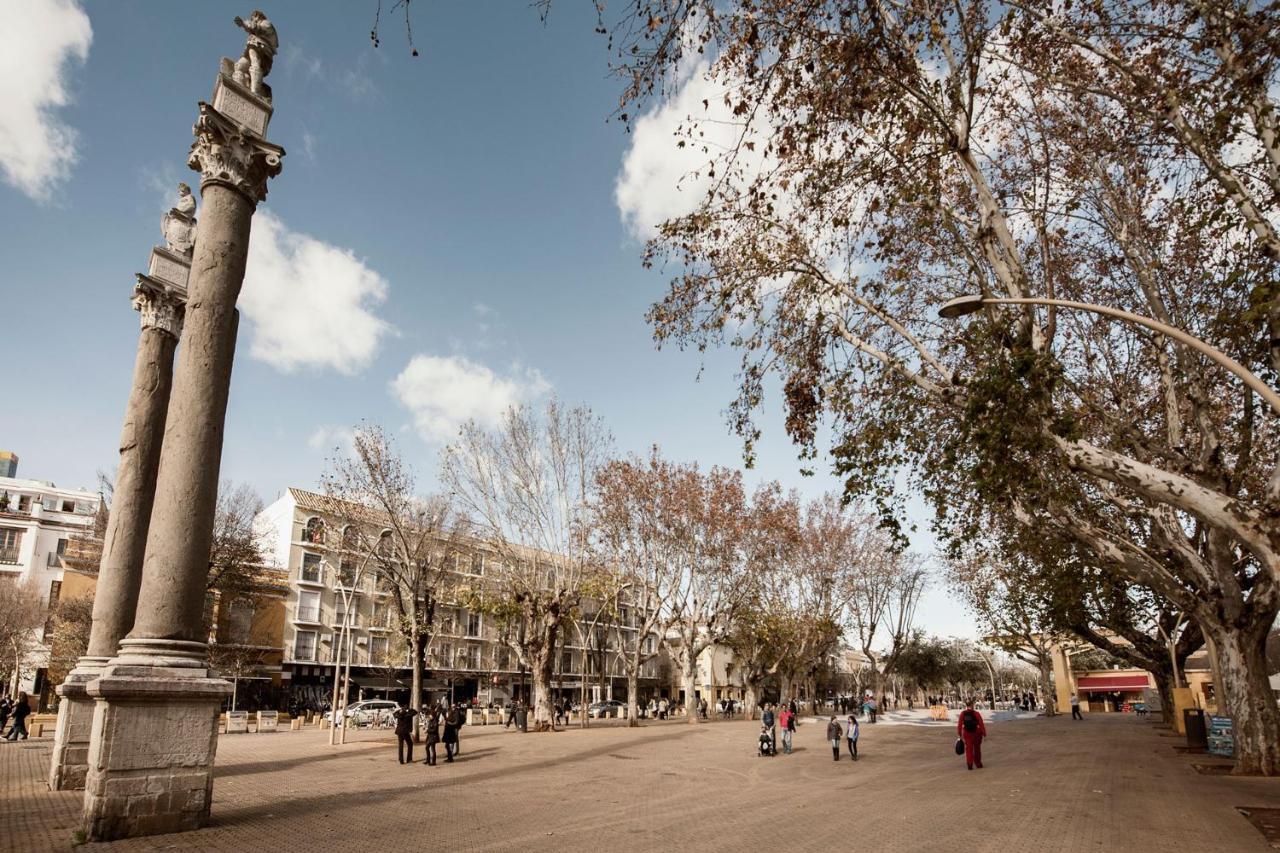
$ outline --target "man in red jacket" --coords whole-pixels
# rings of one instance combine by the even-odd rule
[[[960,713],[957,725],[957,734],[964,742],[966,763],[969,770],[973,770],[975,766],[981,770],[982,766],[981,744],[986,735],[985,725],[982,716],[974,707],[974,702],[971,698],[966,704],[966,708]]]

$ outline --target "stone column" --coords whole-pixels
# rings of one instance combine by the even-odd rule
[[[133,629],[100,677],[88,684],[87,691],[95,700],[85,795],[84,830],[91,841],[196,829],[207,821],[210,811],[219,712],[231,685],[209,675],[202,617],[225,419],[237,327],[236,301],[243,283],[251,221],[257,202],[265,198],[267,180],[280,172],[283,150],[262,138],[271,110],[270,103],[232,79],[225,62],[213,96],[220,109],[202,102],[188,165],[201,174],[202,212],[192,265],[182,351],[178,354]]]
[[[115,503],[108,521],[94,598],[92,627],[87,651],[57,690],[60,698],[49,784],[52,790],[83,789],[88,766],[87,761],[94,701],[86,692],[86,684],[98,676],[132,626],[142,570],[144,549],[155,491],[155,484],[172,382],[173,362],[182,322],[182,300],[162,289],[144,286],[141,278],[132,304],[141,312],[141,329],[130,394],[120,444],[120,457],[114,490]]]

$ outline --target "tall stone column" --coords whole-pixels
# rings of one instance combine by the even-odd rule
[[[90,841],[196,829],[209,818],[219,711],[231,685],[208,674],[202,617],[225,420],[238,320],[235,305],[243,282],[252,214],[266,194],[267,180],[280,172],[283,150],[263,138],[272,107],[260,73],[251,79],[247,63],[261,63],[263,33],[268,29],[273,53],[275,32],[258,12],[248,23],[236,21],[251,33],[245,59],[233,66],[227,59],[215,85],[214,104],[201,103],[188,165],[201,174],[202,215],[193,261],[184,326],[184,344],[178,355],[133,628],[99,678],[88,683],[87,691],[95,700],[86,783],[84,829]]]
[[[51,790],[82,789],[85,783],[94,700],[87,694],[86,685],[99,675],[133,624],[143,562],[144,548],[155,492],[155,484],[172,382],[174,356],[182,324],[182,299],[176,294],[144,283],[142,275],[132,304],[141,314],[141,330],[121,440],[114,492],[115,504],[109,518],[94,598],[92,627],[87,651],[57,690],[60,700],[49,782]]]

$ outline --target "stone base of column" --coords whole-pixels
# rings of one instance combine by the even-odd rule
[[[50,773],[48,784],[51,790],[84,790],[88,764],[88,757],[95,701],[86,690],[87,684],[100,676],[109,659],[83,657],[56,691],[60,698]]]
[[[222,701],[232,692],[229,682],[210,677],[202,662],[204,643],[124,640],[120,654],[99,676],[86,687],[95,704],[85,789],[84,830],[89,841],[101,841],[198,829],[207,822],[211,810],[212,776]]]

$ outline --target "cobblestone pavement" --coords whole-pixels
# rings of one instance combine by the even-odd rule
[[[220,740],[212,825],[197,832],[86,846],[81,850],[348,851],[657,850],[663,849],[828,851],[872,847],[879,853],[899,851],[1085,851],[1142,849],[1194,853],[1270,850],[1235,806],[1280,806],[1280,781],[1199,775],[1190,765],[1206,761],[1174,752],[1179,742],[1133,716],[1095,716],[1079,724],[1066,717],[995,722],[984,748],[987,769],[968,772],[952,750],[954,728],[862,725],[861,760],[833,762],[820,723],[802,725],[793,756],[756,757],[757,724],[739,721],[690,726],[680,722],[654,723],[638,729],[604,726],[553,734],[521,734],[492,726],[465,728],[460,759],[454,764],[398,766],[389,734],[357,731],[346,746],[328,747],[327,733],[314,731],[224,736]],[[76,792],[49,793],[44,783],[50,752],[49,741],[0,744],[0,850],[66,850],[72,845],[82,797]]]

